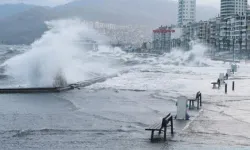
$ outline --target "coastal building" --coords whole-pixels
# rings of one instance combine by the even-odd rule
[[[209,22],[207,21],[201,21],[197,23],[196,36],[197,34],[197,36],[200,41],[201,42],[205,44],[205,43],[209,43],[210,39],[209,40],[210,34]]]
[[[175,31],[171,33],[171,49],[176,48],[180,48],[181,46],[181,40],[182,32],[182,28],[176,27],[171,28]]]
[[[164,26],[162,26],[154,30],[153,31],[153,39],[152,44],[153,48],[153,52],[159,53],[170,52],[171,48],[171,34],[175,32],[176,31],[171,28],[173,27]]]
[[[178,3],[178,24],[179,26],[186,25],[186,24],[191,22],[195,22],[196,18],[196,0],[179,0]]]
[[[191,22],[187,23],[188,24],[182,26],[182,32],[181,43],[181,47],[186,50],[189,50],[190,48],[190,41],[195,40],[197,38],[196,35],[197,32],[195,31],[197,30],[196,27],[197,23],[193,22],[194,23]]]
[[[241,14],[246,14],[248,9],[248,0],[221,0],[221,7],[220,11],[221,17],[222,19],[228,17],[232,16],[236,14],[243,15]]]
[[[208,34],[209,38],[208,36],[209,41],[208,39],[208,44],[212,49],[215,53],[215,51],[219,51],[219,47],[220,41],[219,43],[220,35],[220,17],[215,17],[217,18],[213,18],[208,21],[209,35]]]
[[[224,19],[221,23],[220,42],[220,49],[226,51],[234,51],[242,53],[246,53],[248,49],[249,42],[248,42],[250,38],[249,37],[250,30],[248,26],[249,26],[250,22],[250,16],[244,15],[237,15],[237,14],[232,16],[224,18]]]
[[[199,42],[214,48],[218,46],[219,44],[218,40],[219,41],[220,23],[220,18],[216,17],[207,21],[201,21],[197,22],[189,23],[183,26],[182,33],[182,47],[187,50],[191,49],[190,48],[190,42],[195,40]]]

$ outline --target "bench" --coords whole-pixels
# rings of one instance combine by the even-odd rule
[[[210,84],[213,84],[213,88],[216,88],[216,85],[218,85],[218,82],[213,82]]]
[[[154,131],[159,131],[159,136],[163,130],[164,134],[164,141],[166,141],[166,139],[167,127],[171,127],[171,133],[173,136],[173,118],[170,112],[166,117],[162,118],[162,122],[154,124],[144,130],[149,131],[151,131],[151,141],[153,141],[154,133]]]
[[[200,91],[198,93],[197,91],[196,98],[194,99],[188,99],[189,103],[189,109],[194,108],[194,102],[197,102],[197,109],[199,109],[202,105],[202,95]]]

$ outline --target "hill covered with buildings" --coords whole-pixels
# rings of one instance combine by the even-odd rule
[[[6,16],[0,20],[0,43],[9,44],[29,44],[42,35],[47,28],[44,22],[49,20],[65,18],[78,17],[84,20],[93,21],[97,21],[105,23],[110,23],[120,25],[134,25],[138,28],[138,25],[148,26],[149,30],[145,31],[143,27],[142,31],[147,35],[151,34],[152,30],[151,29],[161,24],[175,24],[177,21],[177,17],[178,5],[176,2],[169,0],[164,1],[162,0],[94,0],[78,0],[67,4],[51,8],[47,7],[38,7],[32,6],[30,9],[28,6],[23,9],[17,9],[20,11],[15,10],[16,12],[9,13],[11,16]],[[203,14],[201,17],[197,16],[197,20],[205,20],[218,14],[218,10],[209,7],[197,6],[197,14]],[[23,3],[20,7],[24,7]]]

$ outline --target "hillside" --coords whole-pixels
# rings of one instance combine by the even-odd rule
[[[8,16],[9,17],[0,18],[0,42],[7,44],[28,44],[32,43],[35,39],[39,38],[47,29],[44,23],[46,21],[61,18],[65,18],[78,17],[85,20],[92,21],[98,21],[102,22],[126,25],[145,25],[151,27],[157,27],[161,25],[170,24],[175,24],[177,20],[177,3],[173,1],[169,0],[165,1],[161,0],[94,0],[79,0],[67,4],[52,8],[44,7],[36,7],[32,6],[29,10],[28,8],[29,6],[22,6],[25,4],[20,4],[20,9],[19,6],[16,10],[21,10],[21,8],[27,8],[27,10]],[[202,6],[197,8],[197,20],[206,20],[217,15],[218,11],[216,9]],[[1,4],[0,7],[1,10]]]
[[[35,7],[34,5],[30,5],[19,3],[21,4],[8,4],[0,5],[0,18],[10,17],[11,16],[16,14],[21,13],[34,7]]]

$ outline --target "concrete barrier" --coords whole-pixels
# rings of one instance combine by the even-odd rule
[[[72,90],[76,88],[79,89],[79,88],[89,86],[93,84],[106,81],[108,79],[116,77],[120,75],[121,74],[127,73],[130,71],[123,71],[116,74],[111,75],[103,77],[93,78],[95,79],[88,80],[81,82],[74,83],[72,84],[68,84],[67,86],[61,87],[36,87],[18,88],[4,88],[0,89],[0,94],[7,93],[57,93],[65,91]]]
[[[0,89],[0,93],[55,93],[60,92],[60,89],[55,87],[43,87],[35,88],[37,87],[33,88],[32,87],[28,88],[8,88]]]

